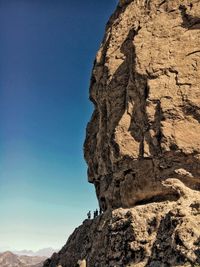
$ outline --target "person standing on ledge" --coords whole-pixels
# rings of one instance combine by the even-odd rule
[[[91,218],[91,212],[90,210],[87,214],[88,219],[90,220]]]

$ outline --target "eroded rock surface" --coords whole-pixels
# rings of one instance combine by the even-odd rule
[[[96,191],[100,206],[104,213],[93,220],[86,220],[80,227],[76,229],[60,252],[45,262],[44,267],[72,267],[76,266],[99,267],[126,267],[130,266],[143,267],[200,266],[200,80],[200,0],[120,0],[117,8],[107,24],[105,37],[97,54],[92,73],[90,92],[90,98],[94,105],[94,111],[90,122],[87,127],[87,134],[84,147],[85,157],[88,164],[88,180],[95,185]]]
[[[196,190],[200,190],[200,59],[200,1],[175,0],[137,0],[133,1],[122,0],[108,23],[104,40],[97,55],[92,74],[90,93],[90,98],[95,108],[92,118],[87,128],[87,137],[85,143],[85,157],[88,164],[88,173],[89,181],[95,185],[98,198],[103,211],[108,208],[131,207],[138,203],[156,198],[165,199],[173,198],[171,192],[162,186],[162,181],[168,178],[177,178],[184,182],[187,186]]]
[[[170,187],[178,193],[180,197],[178,201],[165,201],[158,203],[151,203],[143,205],[139,205],[134,208],[126,209],[119,208],[112,211],[106,211],[104,214],[93,220],[87,220],[78,228],[74,232],[70,237],[67,243],[58,254],[54,254],[53,257],[45,262],[44,267],[74,267],[78,266],[97,267],[145,267],[196,266],[200,266],[200,195],[198,191],[194,191],[184,186],[179,180],[174,179],[170,179],[165,182],[164,186]],[[87,265],[78,265],[78,263],[87,263]]]

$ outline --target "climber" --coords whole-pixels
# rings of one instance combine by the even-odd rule
[[[96,209],[96,218],[99,214],[98,213],[98,209]]]
[[[87,214],[88,219],[90,220],[91,218],[91,212],[90,210]]]
[[[94,220],[98,215],[98,211],[97,208],[94,212]]]

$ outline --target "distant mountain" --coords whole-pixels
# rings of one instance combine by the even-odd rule
[[[52,248],[48,247],[50,248],[44,248],[39,250],[35,252],[31,250],[27,250],[15,251],[11,251],[15,254],[19,255],[34,256],[47,257],[45,258],[51,257],[53,253],[59,251]]]
[[[32,256],[28,256],[24,255],[24,256],[17,255],[9,251],[5,251],[7,252],[0,253],[0,266],[3,267],[42,267],[43,265],[43,263],[46,258],[47,257]]]
[[[24,266],[20,261],[18,257],[14,254],[8,251],[7,252],[1,253],[0,254],[0,266],[3,267],[24,267]]]
[[[54,249],[50,247],[48,248],[44,248],[39,250],[34,253],[35,256],[40,256],[51,257],[54,252],[58,252],[59,251]]]
[[[31,250],[25,250],[15,251],[15,250],[11,252],[18,255],[34,256],[35,256],[33,251]]]

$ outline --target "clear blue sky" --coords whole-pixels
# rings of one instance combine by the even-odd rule
[[[0,0],[0,247],[8,247],[12,249],[37,249],[50,246],[58,249],[65,243],[68,236],[86,217],[87,210],[97,208],[97,203],[93,185],[87,183],[86,166],[83,157],[83,143],[85,136],[85,128],[92,112],[92,106],[88,100],[88,91],[90,76],[94,58],[103,36],[105,25],[116,5],[117,0]]]

